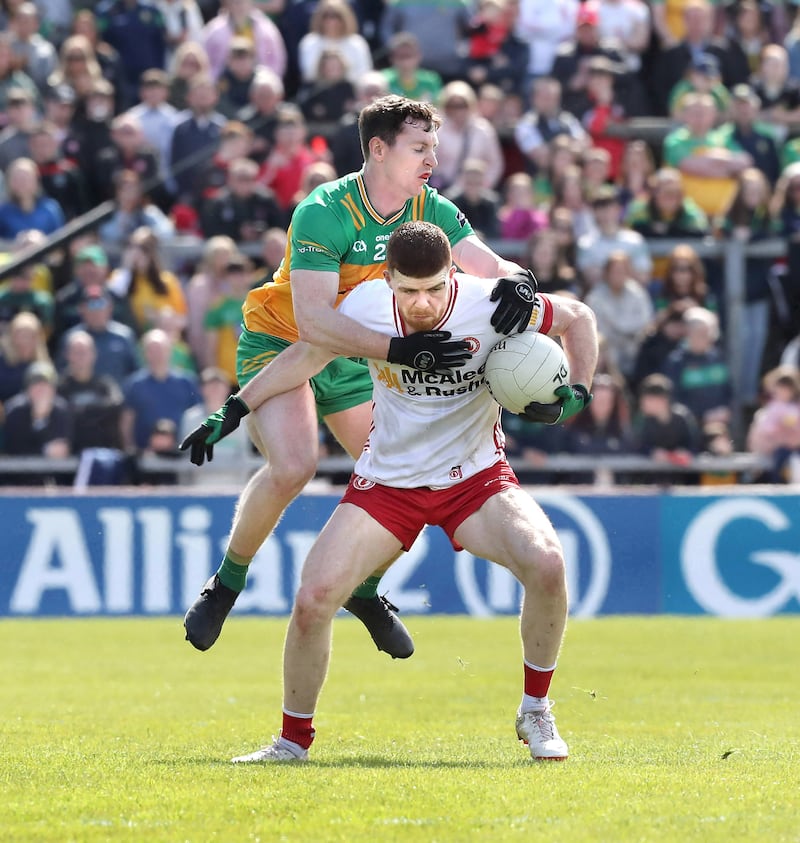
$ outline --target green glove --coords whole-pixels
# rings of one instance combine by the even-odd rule
[[[537,402],[532,402],[525,407],[522,416],[531,421],[547,424],[554,424],[565,421],[584,409],[592,401],[592,394],[588,392],[587,388],[579,383],[572,385],[563,385],[554,391],[559,400],[551,404],[544,404]]]
[[[206,421],[189,434],[180,444],[180,450],[186,450],[191,448],[190,459],[193,464],[201,466],[206,459],[209,463],[213,458],[213,445],[238,428],[241,419],[249,413],[250,409],[244,401],[235,395],[231,395],[219,410],[209,416]]]

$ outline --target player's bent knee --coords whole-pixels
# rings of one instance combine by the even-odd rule
[[[526,588],[534,588],[538,591],[550,595],[555,596],[565,591],[566,586],[565,571],[565,563],[563,555],[559,549],[555,548],[537,553],[536,557],[530,560],[528,565],[523,566],[521,577],[523,584]]]
[[[296,594],[293,613],[298,626],[303,632],[331,621],[341,605],[339,590],[322,585],[316,586],[301,586]]]

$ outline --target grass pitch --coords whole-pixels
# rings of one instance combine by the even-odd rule
[[[797,675],[800,617],[750,621],[667,618],[614,618],[571,622],[552,691],[559,727],[572,752],[566,763],[534,763],[514,735],[514,718],[523,676],[514,619],[406,618],[418,646],[411,660],[396,663],[375,650],[357,620],[337,619],[332,667],[315,720],[317,736],[309,765],[232,767],[228,759],[269,741],[280,727],[281,651],[286,620],[233,617],[213,650],[201,655],[183,641],[180,618],[0,621],[0,838],[4,841],[316,841],[604,841],[800,841],[800,712]]]

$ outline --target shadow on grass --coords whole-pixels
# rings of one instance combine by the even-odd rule
[[[510,767],[522,767],[531,766],[534,762],[526,756],[507,762],[491,762],[483,760],[445,760],[433,759],[417,760],[395,759],[382,756],[358,755],[337,759],[317,760],[312,758],[306,763],[284,762],[272,762],[241,764],[232,764],[230,760],[218,757],[153,759],[151,763],[161,766],[186,767],[203,767],[249,769],[255,768],[294,767],[301,769],[334,769],[338,768],[391,769],[467,769],[504,770]]]

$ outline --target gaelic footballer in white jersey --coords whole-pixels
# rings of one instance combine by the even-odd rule
[[[500,423],[500,409],[486,388],[483,374],[487,357],[499,337],[490,322],[494,306],[489,297],[495,281],[456,273],[451,285],[446,311],[434,329],[450,331],[453,339],[465,339],[469,344],[472,356],[465,366],[446,374],[426,373],[382,360],[369,360],[369,368],[373,383],[373,424],[365,449],[353,469],[356,475],[383,485],[402,488],[448,488],[505,458],[504,447],[505,439]],[[340,303],[340,311],[371,329],[395,336],[403,336],[405,332],[394,295],[383,278],[360,284]],[[546,295],[537,294],[534,310],[527,330],[547,333],[552,326],[553,307]]]

